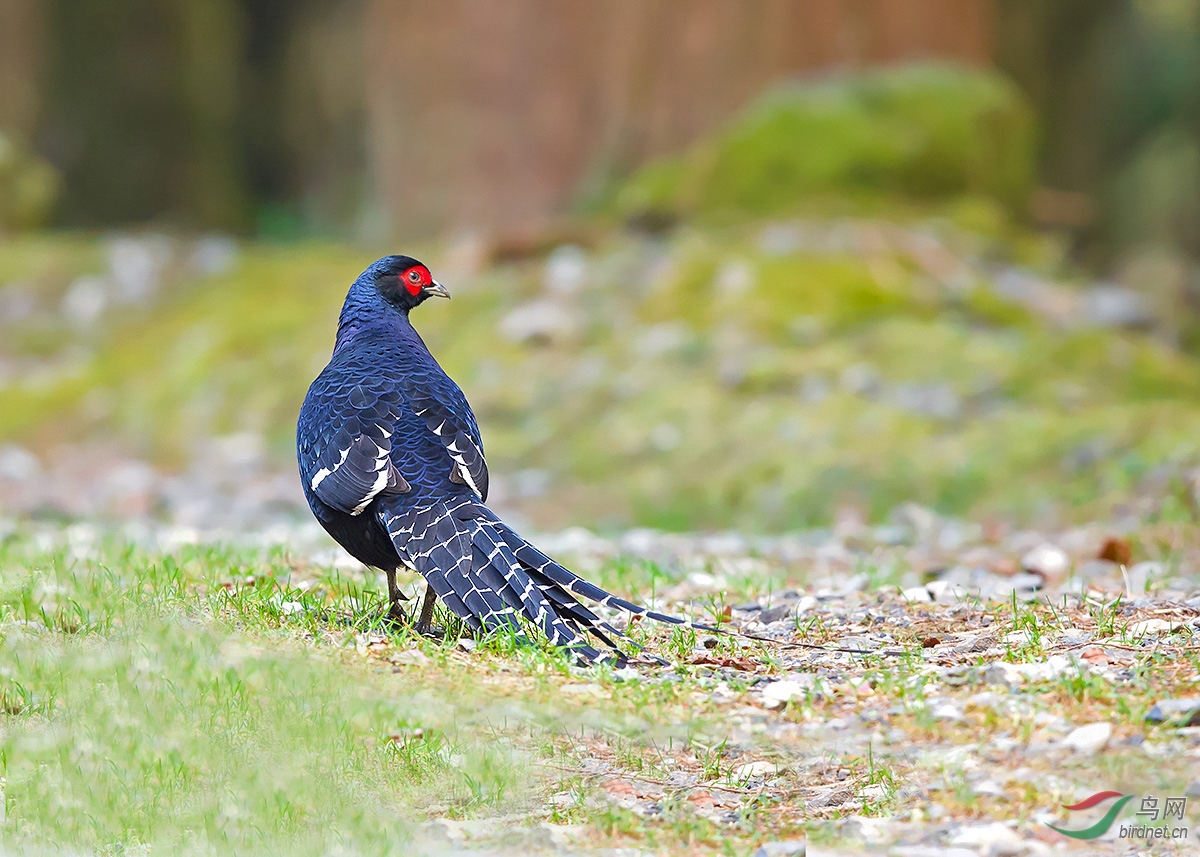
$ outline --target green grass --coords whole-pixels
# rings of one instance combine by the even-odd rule
[[[381,594],[375,584],[307,568],[279,552],[200,546],[161,556],[112,542],[51,549],[31,538],[10,537],[0,544],[0,773],[5,779],[2,841],[26,854],[38,849],[122,853],[142,847],[168,854],[312,853],[346,850],[367,854],[412,853],[415,827],[429,818],[507,818],[583,824],[596,841],[692,842],[729,853],[749,852],[750,840],[729,852],[730,842],[758,835],[755,825],[723,831],[679,808],[665,827],[587,802],[568,812],[546,808],[545,799],[582,757],[576,742],[609,742],[621,767],[653,773],[655,747],[685,753],[693,740],[707,743],[695,754],[719,776],[720,728],[713,707],[693,700],[704,679],[662,683],[629,682],[603,667],[581,672],[562,653],[496,636],[483,640],[469,656],[457,650],[457,638],[429,641],[383,623]],[[662,575],[643,566],[616,565],[600,578],[644,583]],[[560,687],[581,681],[594,689],[575,697]],[[579,780],[574,787],[591,796],[596,782]]]
[[[886,557],[863,558],[862,569],[873,582],[851,609],[816,607],[798,630],[807,642],[834,641],[863,630],[890,635],[901,655],[796,664],[811,654],[636,623],[630,635],[670,661],[669,667],[638,666],[636,677],[608,666],[580,669],[560,652],[500,635],[482,639],[468,653],[455,637],[431,641],[383,623],[380,581],[314,567],[282,551],[212,546],[156,554],[78,531],[37,528],[0,541],[0,776],[6,778],[0,840],[13,853],[325,854],[335,850],[366,854],[421,853],[423,823],[436,818],[489,824],[491,833],[469,833],[468,843],[531,848],[527,830],[543,822],[568,825],[580,847],[632,847],[678,853],[749,855],[763,840],[831,835],[824,825],[855,814],[886,820],[905,818],[931,794],[959,819],[1014,818],[1031,828],[1035,814],[1059,803],[1062,776],[1129,789],[1187,782],[1189,757],[1161,758],[1151,779],[1135,738],[1167,745],[1175,730],[1143,721],[1155,699],[1193,695],[1200,659],[1185,631],[1163,636],[1156,646],[1140,647],[1129,628],[1162,609],[1037,603],[906,604],[883,570]],[[1117,730],[1108,751],[1094,762],[1073,758],[999,801],[981,800],[947,758],[1006,736],[1024,745],[1062,738],[1044,725],[1058,718],[1071,725],[1106,720]],[[982,682],[985,660],[1038,661],[1055,652],[1063,628],[1091,629],[1097,647],[1116,646],[1129,660],[1128,677],[1113,679],[1082,668],[1006,690]],[[682,569],[614,559],[588,576],[639,600],[678,586]],[[696,598],[690,608],[699,616],[721,615],[722,606],[804,583],[794,572],[768,566],[761,574],[731,575],[725,600]],[[761,680],[813,673],[812,689],[773,711],[761,706]],[[966,630],[1000,639],[1024,631],[1027,639],[983,654],[954,654],[956,634]],[[1032,754],[990,761],[1002,786],[1006,764],[1042,767],[1060,757]],[[806,812],[804,800],[843,787],[853,803]],[[776,775],[756,779],[738,770],[753,760],[777,765]],[[948,698],[963,714],[951,723],[934,714]],[[725,802],[706,814],[698,809],[715,796]],[[636,807],[617,799],[636,790]],[[986,702],[997,695],[1017,708]]]
[[[334,647],[313,650],[315,598],[272,583],[226,588],[247,574],[274,570],[219,551],[198,551],[177,560],[119,551],[96,563],[9,548],[4,549],[0,642],[4,714],[0,756],[7,782],[7,842],[106,851],[146,844],[156,853],[325,853],[351,844],[363,853],[401,853],[412,825],[437,797],[443,811],[466,815],[493,812],[521,798],[517,747],[483,740],[473,728],[486,713],[456,710],[449,699],[415,690],[400,693],[391,677]],[[283,603],[306,605],[302,615],[279,612]]]

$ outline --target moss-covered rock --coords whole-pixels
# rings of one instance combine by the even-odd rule
[[[57,172],[46,162],[20,147],[0,131],[0,229],[21,229],[44,225],[48,219],[59,191],[60,181]]]
[[[788,83],[766,93],[730,126],[679,157],[658,162],[641,171],[615,193],[615,207],[623,216],[671,216],[725,211],[767,215],[789,210],[806,197],[826,195],[897,195],[924,198],[972,194],[994,198],[1014,212],[1023,208],[1032,180],[1034,131],[1033,116],[1013,85],[995,72],[944,65],[916,65],[896,69],[872,70],[812,82]]]

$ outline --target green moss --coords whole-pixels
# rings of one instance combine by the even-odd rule
[[[182,288],[148,313],[134,314],[96,332],[98,352],[73,375],[42,387],[16,386],[0,389],[0,437],[26,437],[42,426],[56,426],[44,440],[74,439],[90,430],[116,434],[130,441],[142,455],[177,461],[209,433],[246,429],[283,429],[317,368],[313,352],[318,343],[332,344],[333,323],[347,283],[357,274],[358,259],[344,249],[312,246],[284,250],[261,249],[248,253],[236,273]],[[81,414],[81,401],[86,391],[102,389],[114,404],[111,415],[94,422]]]
[[[60,176],[50,164],[0,132],[0,228],[11,229],[25,229],[42,226],[47,222],[61,186]]]
[[[1139,333],[1058,328],[982,286],[962,292],[933,283],[898,245],[866,257],[840,251],[764,255],[757,247],[757,230],[745,227],[684,229],[661,245],[670,261],[651,285],[620,272],[577,295],[581,337],[538,347],[510,343],[497,333],[503,315],[539,293],[541,270],[530,263],[491,268],[470,288],[454,288],[454,302],[423,308],[418,323],[427,343],[474,403],[496,480],[526,467],[549,471],[551,488],[543,498],[521,502],[539,526],[649,524],[683,529],[737,526],[752,530],[778,530],[827,521],[843,502],[880,516],[902,501],[917,500],[950,512],[1042,516],[1048,503],[1089,513],[1129,497],[1141,476],[1159,467],[1200,463],[1200,446],[1187,429],[1200,420],[1200,361]],[[307,385],[328,357],[343,290],[363,265],[363,253],[347,246],[246,246],[237,272],[203,282],[180,282],[155,305],[96,325],[74,373],[0,388],[0,436],[46,450],[58,442],[104,436],[161,465],[180,465],[208,436],[241,429],[263,433],[279,468],[291,468],[293,420]],[[0,270],[23,271],[50,292],[95,263],[95,248],[78,238],[27,237],[9,243],[0,255]],[[897,394],[923,386],[956,398],[952,414],[930,415]],[[918,226],[968,255],[980,240],[940,222]],[[681,338],[663,353],[644,350],[649,327],[664,322]],[[595,270],[646,249],[631,239],[616,239]],[[865,387],[845,382],[854,366],[874,377]],[[80,349],[69,333],[54,360]],[[4,345],[28,361],[31,352],[10,341]]]
[[[822,194],[855,195],[897,194],[921,199],[976,195],[996,200],[1011,212],[1022,212],[1032,181],[1034,129],[1031,112],[1010,83],[993,72],[943,65],[917,65],[896,69],[865,71],[820,81],[784,85],[767,93],[726,129],[678,158],[664,160],[639,172],[614,194],[616,209],[627,217],[649,212],[679,215],[732,210],[759,215],[788,211],[805,197]]]

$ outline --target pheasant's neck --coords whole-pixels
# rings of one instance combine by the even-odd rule
[[[407,310],[398,309],[385,301],[376,291],[372,289],[366,294],[351,292],[344,305],[340,316],[334,350],[335,354],[368,328],[377,329],[382,327],[393,329],[399,336],[410,336],[416,334],[409,320]]]

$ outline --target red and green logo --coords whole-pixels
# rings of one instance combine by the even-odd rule
[[[1049,825],[1054,830],[1068,837],[1083,840],[1095,839],[1105,834],[1112,825],[1123,807],[1135,796],[1127,795],[1114,791],[1104,791],[1092,795],[1080,802],[1073,805],[1063,805],[1067,811],[1077,811],[1089,809],[1113,798],[1118,798],[1101,819],[1089,827],[1079,830],[1071,830]]]

